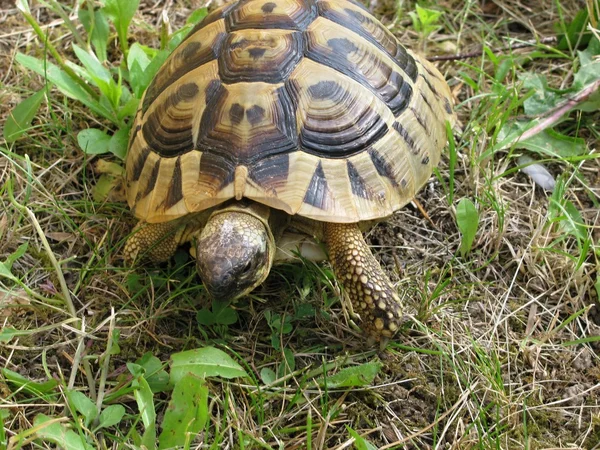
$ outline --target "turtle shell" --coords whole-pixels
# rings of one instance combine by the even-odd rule
[[[207,16],[172,53],[145,92],[133,128],[126,165],[129,204],[137,217],[150,223],[164,222],[213,207],[228,200],[247,198],[293,214],[321,221],[334,222],[357,222],[385,217],[408,203],[429,177],[446,142],[445,120],[454,121],[448,85],[433,65],[403,47],[392,34],[359,3],[342,0],[243,0],[225,5]]]

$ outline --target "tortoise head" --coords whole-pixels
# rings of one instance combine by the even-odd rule
[[[212,297],[221,300],[234,300],[250,292],[265,280],[271,268],[276,248],[273,236],[267,224],[254,215],[241,211],[226,211],[211,216],[196,242],[196,248],[197,270],[207,290]]]

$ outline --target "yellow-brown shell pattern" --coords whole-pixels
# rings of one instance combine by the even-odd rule
[[[445,121],[454,121],[449,88],[438,70],[426,60],[405,49],[389,31],[357,2],[342,0],[243,0],[225,5],[207,16],[169,57],[146,91],[134,124],[127,161],[128,202],[138,218],[156,224],[210,208],[232,198],[248,198],[287,212],[322,221],[348,223],[385,217],[409,202],[429,177],[446,142]]]

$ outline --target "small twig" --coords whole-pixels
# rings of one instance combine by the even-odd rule
[[[545,37],[535,41],[518,43],[495,50],[493,50],[495,53],[511,51],[517,49],[529,47],[541,44],[552,44],[557,42],[557,37],[553,36],[549,37]],[[430,61],[450,61],[467,59],[482,56],[484,52],[483,48],[473,52],[461,54],[432,56],[427,58]]]
[[[590,84],[575,95],[545,113],[543,117],[546,117],[533,127],[525,131],[513,144],[527,139],[539,133],[548,128],[552,127],[567,112],[579,104],[585,101],[594,93],[600,89],[600,80],[597,80]]]

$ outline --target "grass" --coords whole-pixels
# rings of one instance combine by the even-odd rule
[[[111,24],[110,32],[92,31],[68,3],[30,6],[0,2],[0,115],[5,131],[12,111],[18,135],[5,132],[0,147],[0,393],[0,448],[132,448],[168,446],[170,435],[184,439],[186,448],[307,449],[433,448],[486,449],[600,448],[600,362],[599,358],[600,218],[599,102],[579,94],[598,80],[597,66],[585,66],[600,54],[577,33],[589,23],[596,34],[599,22],[585,19],[586,9],[600,11],[598,0],[567,2],[544,0],[532,7],[519,1],[421,3],[417,14],[414,2],[372,2],[372,10],[408,46],[432,55],[465,54],[469,57],[437,62],[456,96],[459,119],[453,141],[437,172],[417,198],[423,211],[411,204],[367,233],[377,256],[417,315],[384,351],[369,348],[346,317],[339,300],[340,291],[329,267],[308,262],[276,267],[264,286],[232,307],[211,302],[196,276],[193,262],[183,249],[171,263],[155,267],[125,267],[120,252],[134,221],[124,204],[104,192],[117,184],[123,148],[116,131],[128,129],[131,101],[146,83],[138,69],[169,51],[167,27],[159,27],[163,7],[143,2],[136,12],[121,11],[113,0],[104,19]],[[102,76],[94,61],[81,62],[71,44],[108,56],[102,65],[114,81],[86,79],[84,103],[63,95],[71,86],[47,83],[36,72],[33,58],[61,65],[41,47],[42,40],[62,58]],[[174,30],[183,27],[197,3],[179,1],[164,8]],[[556,182],[553,191],[544,190],[522,171],[531,161],[544,165]],[[120,72],[140,75],[129,82],[130,94],[116,94]],[[101,155],[82,152],[86,139],[103,145]],[[569,98],[578,106],[566,113],[559,108]],[[96,105],[102,86],[111,102]],[[91,2],[80,8],[98,15]],[[97,170],[99,164],[114,163],[109,170]],[[136,42],[165,52],[143,49]],[[524,131],[530,139],[516,142]]]

